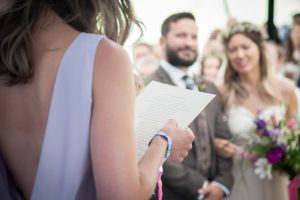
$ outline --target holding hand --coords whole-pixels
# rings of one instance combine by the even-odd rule
[[[238,153],[239,147],[236,145],[232,143],[228,140],[227,139],[215,138],[214,141],[214,145],[216,149],[218,154],[225,157],[232,157]]]
[[[167,133],[170,137],[172,141],[172,148],[168,161],[177,162],[179,163],[183,161],[184,158],[188,155],[188,151],[192,148],[192,141],[193,143],[195,137],[194,136],[193,132],[188,128],[185,129],[177,127],[177,122],[174,120],[169,120],[160,131]]]

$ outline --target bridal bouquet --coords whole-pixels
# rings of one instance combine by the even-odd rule
[[[300,124],[298,120],[292,119],[288,121],[284,120],[277,121],[274,115],[267,121],[259,117],[259,115],[255,118],[256,130],[252,141],[246,147],[246,152],[244,158],[251,160],[255,167],[255,173],[262,179],[266,178],[271,179],[272,177],[272,170],[274,170],[287,174],[291,180],[300,174]]]

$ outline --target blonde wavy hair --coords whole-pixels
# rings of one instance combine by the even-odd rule
[[[0,22],[1,26],[0,33],[0,83],[9,86],[28,83],[33,76],[34,72],[31,59],[30,45],[32,40],[31,35],[31,30],[43,12],[49,8],[55,12],[72,27],[81,32],[105,34],[109,38],[121,44],[123,44],[129,34],[132,24],[136,24],[141,29],[140,22],[135,18],[132,6],[129,0],[1,0],[0,5]]]
[[[141,75],[135,67],[133,70],[134,81],[135,85],[135,93],[137,97],[140,93],[141,93],[145,86],[143,79]]]
[[[277,100],[276,93],[272,87],[270,81],[270,79],[272,72],[271,66],[269,65],[266,53],[264,41],[265,38],[260,28],[251,23],[247,22],[243,22],[237,24],[223,33],[223,41],[225,49],[226,56],[228,61],[227,60],[227,65],[225,70],[224,81],[224,85],[227,92],[226,92],[224,100],[227,108],[235,99],[239,102],[248,98],[249,97],[249,93],[240,80],[238,72],[235,71],[228,58],[228,46],[231,39],[234,35],[238,34],[242,34],[248,38],[256,44],[259,50],[259,63],[260,83],[258,89],[259,94],[266,100],[272,102],[276,102]]]

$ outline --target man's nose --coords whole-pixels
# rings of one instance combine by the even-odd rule
[[[186,37],[185,42],[186,45],[190,47],[196,47],[197,44],[197,40],[193,39],[195,38],[190,37]]]

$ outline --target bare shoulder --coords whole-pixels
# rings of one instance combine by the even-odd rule
[[[282,77],[277,77],[276,82],[274,82],[274,86],[273,87],[280,93],[280,97],[282,101],[286,103],[287,107],[286,117],[288,119],[295,116],[296,111],[297,113],[298,107],[298,102],[296,92],[296,87],[294,82],[286,78]]]
[[[295,85],[293,81],[285,77],[279,76],[277,76],[275,77],[277,82],[278,82],[278,84],[286,87],[293,88],[295,87]]]
[[[97,78],[101,80],[101,82],[105,82],[105,80],[110,83],[108,84],[114,83],[121,83],[127,80],[125,79],[129,77],[127,76],[132,76],[132,65],[128,55],[124,48],[120,45],[115,42],[110,40],[107,38],[103,38],[98,45],[96,53],[95,63],[94,76],[94,80]]]
[[[105,66],[106,64],[110,64],[109,65],[113,64],[115,67],[119,68],[122,66],[120,65],[114,65],[115,64],[120,64],[124,65],[126,64],[130,64],[130,60],[128,55],[124,48],[120,45],[113,41],[107,38],[103,38],[99,44],[98,45],[96,55],[96,61],[95,59],[96,64],[104,64],[104,66],[106,69],[107,70],[111,70],[106,68]]]
[[[280,95],[284,97],[284,98],[288,98],[292,91],[293,92],[295,89],[295,83],[292,81],[284,77],[280,77],[279,76],[275,77],[273,82],[275,87],[273,88],[277,88],[280,93]]]
[[[128,55],[127,54],[124,48],[119,44],[105,37],[99,42],[99,44],[97,50],[97,52],[99,56],[104,55],[108,56],[112,54],[110,53],[116,53],[121,55],[124,54]]]

